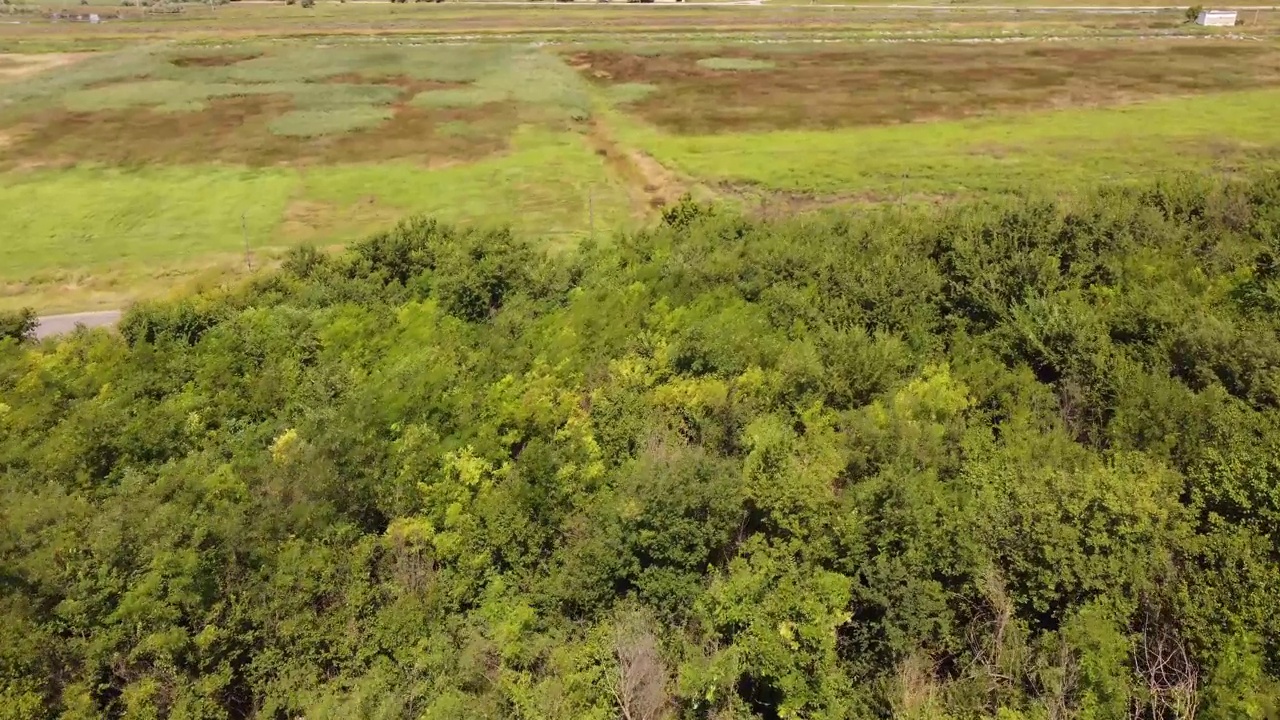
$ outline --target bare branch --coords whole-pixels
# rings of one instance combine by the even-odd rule
[[[1146,698],[1135,699],[1134,718],[1150,717],[1154,720],[1163,720],[1170,717],[1180,720],[1194,720],[1198,703],[1199,669],[1189,654],[1173,623],[1162,613],[1161,608],[1148,602],[1144,603],[1143,616],[1133,660],[1136,675],[1143,682]]]
[[[668,671],[660,653],[657,640],[645,619],[636,614],[620,619],[615,635],[615,655],[618,667],[614,695],[624,720],[659,720],[669,714],[671,703],[667,693]]]

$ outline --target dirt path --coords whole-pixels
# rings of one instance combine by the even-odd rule
[[[596,113],[592,118],[587,138],[592,149],[605,160],[608,166],[622,182],[630,199],[633,214],[639,217],[677,201],[688,189],[688,185],[672,171],[664,167],[655,159],[639,150],[624,148],[614,137],[605,119]]]

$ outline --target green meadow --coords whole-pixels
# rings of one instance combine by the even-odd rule
[[[1274,43],[1230,40],[1052,43],[879,45],[871,43],[654,42],[532,45],[510,41],[423,43],[385,37],[325,36],[207,42],[157,39],[111,51],[71,55],[0,55],[0,308],[34,307],[43,312],[122,307],[138,299],[227,281],[275,263],[288,248],[302,244],[334,249],[416,214],[481,225],[502,225],[560,247],[652,222],[662,207],[686,193],[752,208],[774,205],[796,210],[909,198],[938,201],[984,193],[1064,192],[1101,181],[1129,182],[1157,172],[1209,169],[1221,173],[1275,165],[1280,134],[1272,121],[1280,96],[1280,53]],[[1082,85],[1073,67],[1106,81]]]
[[[1245,167],[1280,166],[1280,134],[1273,120],[1280,105],[1280,91],[1266,90],[1151,101],[1119,107],[1051,111],[969,120],[828,131],[780,131],[718,135],[678,136],[634,126],[625,137],[670,167],[710,183],[823,194],[861,193],[871,197],[895,197],[898,193],[941,195],[980,193],[1012,193],[1039,187],[1071,188],[1103,181],[1127,181],[1164,173],[1205,169],[1233,172]]]

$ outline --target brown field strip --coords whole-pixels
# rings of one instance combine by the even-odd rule
[[[643,83],[655,85],[659,90],[625,107],[666,130],[695,134],[743,130],[814,129],[960,118],[996,112],[1117,104],[1162,96],[1250,89],[1280,85],[1280,47],[1267,42],[1194,41],[1084,43],[850,45],[815,52],[774,52],[741,47],[719,51],[687,51],[643,55],[613,51],[573,53],[571,63],[596,84]],[[762,61],[773,66],[754,70],[711,69],[697,63],[711,56]]]

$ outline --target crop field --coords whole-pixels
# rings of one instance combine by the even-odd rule
[[[660,207],[687,192],[760,211],[814,209],[840,204],[906,200],[936,202],[977,192],[1068,192],[1076,183],[1132,180],[1157,170],[1206,168],[1225,173],[1280,161],[1280,50],[1271,13],[1256,14],[1234,32],[1196,30],[1170,11],[1110,15],[989,11],[938,13],[802,7],[572,8],[427,7],[332,3],[305,11],[280,5],[197,6],[168,18],[134,8],[100,8],[109,20],[99,25],[64,20],[79,7],[22,14],[0,29],[0,309],[31,305],[44,312],[112,308],[179,288],[219,282],[261,267],[295,244],[337,247],[415,214],[510,227],[560,246],[650,222]]]

